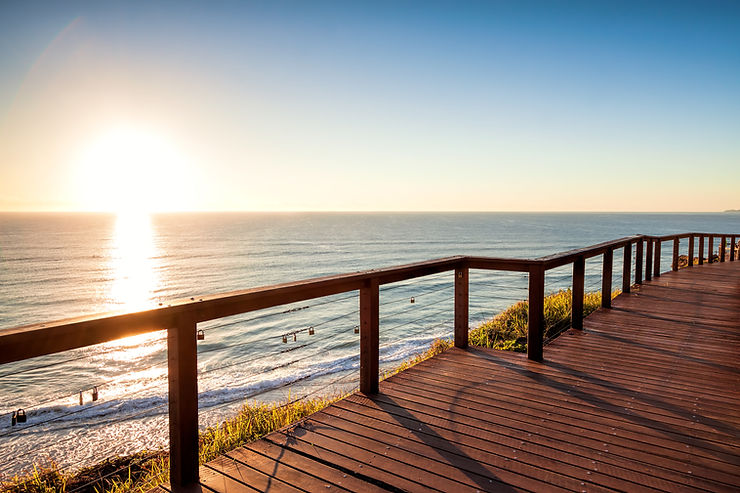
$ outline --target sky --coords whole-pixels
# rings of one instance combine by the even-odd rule
[[[448,2],[303,2],[36,2],[0,1],[0,211],[620,211],[717,211],[740,208],[740,2],[532,2],[528,1]]]

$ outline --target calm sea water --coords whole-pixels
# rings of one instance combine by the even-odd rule
[[[137,310],[179,299],[325,275],[396,265],[452,255],[536,257],[637,233],[664,234],[689,231],[740,232],[740,214],[593,214],[461,213],[328,214],[324,213],[234,214],[128,216],[71,214],[0,214],[0,329],[110,310]],[[0,474],[11,474],[52,457],[63,466],[76,468],[112,455],[167,446],[166,358],[162,332],[0,367]],[[206,335],[199,343],[199,402],[201,427],[215,425],[236,410],[245,401],[281,401],[351,389],[357,385],[359,341],[356,292],[200,324]],[[381,368],[388,369],[425,348],[437,337],[449,337],[452,331],[452,273],[445,273],[381,288]],[[473,271],[471,275],[471,317],[474,323],[484,320],[527,295],[525,275]],[[570,287],[570,267],[548,272],[547,291]],[[600,259],[587,263],[587,289],[600,289]],[[11,427],[11,411],[25,409],[28,423]],[[670,249],[664,249],[664,267],[669,265]],[[98,387],[99,400],[92,401],[92,388]],[[622,283],[615,274],[615,287]]]

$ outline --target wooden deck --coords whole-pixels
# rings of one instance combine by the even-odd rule
[[[476,348],[451,350],[380,383],[380,392],[371,399],[357,393],[299,423],[225,455],[201,468],[201,483],[204,491],[551,491],[740,491],[740,262],[726,262],[670,272],[614,300],[612,310],[600,310],[585,319],[583,331],[568,331],[544,349],[544,364],[527,360],[525,355]]]

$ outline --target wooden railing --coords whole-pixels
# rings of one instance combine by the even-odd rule
[[[527,272],[529,281],[528,303],[527,358],[537,361],[543,360],[545,271],[569,264],[573,264],[571,326],[575,329],[583,329],[583,307],[586,259],[602,255],[602,307],[611,308],[613,252],[623,248],[622,291],[630,292],[631,285],[660,276],[661,247],[664,242],[673,242],[672,270],[678,270],[680,240],[688,239],[688,268],[693,265],[695,241],[698,237],[698,263],[713,262],[713,240],[719,239],[719,262],[724,262],[728,237],[731,245],[729,260],[735,261],[736,234],[685,233],[677,235],[657,236],[637,235],[535,259],[522,259],[458,256],[387,268],[325,277],[177,301],[159,308],[129,314],[103,314],[0,330],[0,365],[167,328],[171,484],[177,491],[198,482],[198,409],[196,336],[198,323],[276,306],[352,291],[359,291],[360,343],[360,391],[367,394],[377,393],[379,380],[379,286],[447,271],[454,271],[454,345],[460,348],[468,347],[468,325],[469,269]],[[633,244],[635,248],[635,266],[631,265]],[[708,255],[704,256],[706,243]]]

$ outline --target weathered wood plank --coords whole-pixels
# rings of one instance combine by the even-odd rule
[[[335,486],[347,491],[366,491],[370,493],[385,491],[385,489],[346,473],[306,456],[300,455],[287,448],[283,448],[265,439],[245,445],[242,449],[263,456],[268,461],[259,461],[249,460],[250,464],[257,468],[269,467],[268,472],[278,468],[273,462],[319,479],[325,484],[315,489],[326,488],[327,485]],[[309,484],[302,481],[299,483],[305,486]],[[310,485],[317,484],[312,480]]]

